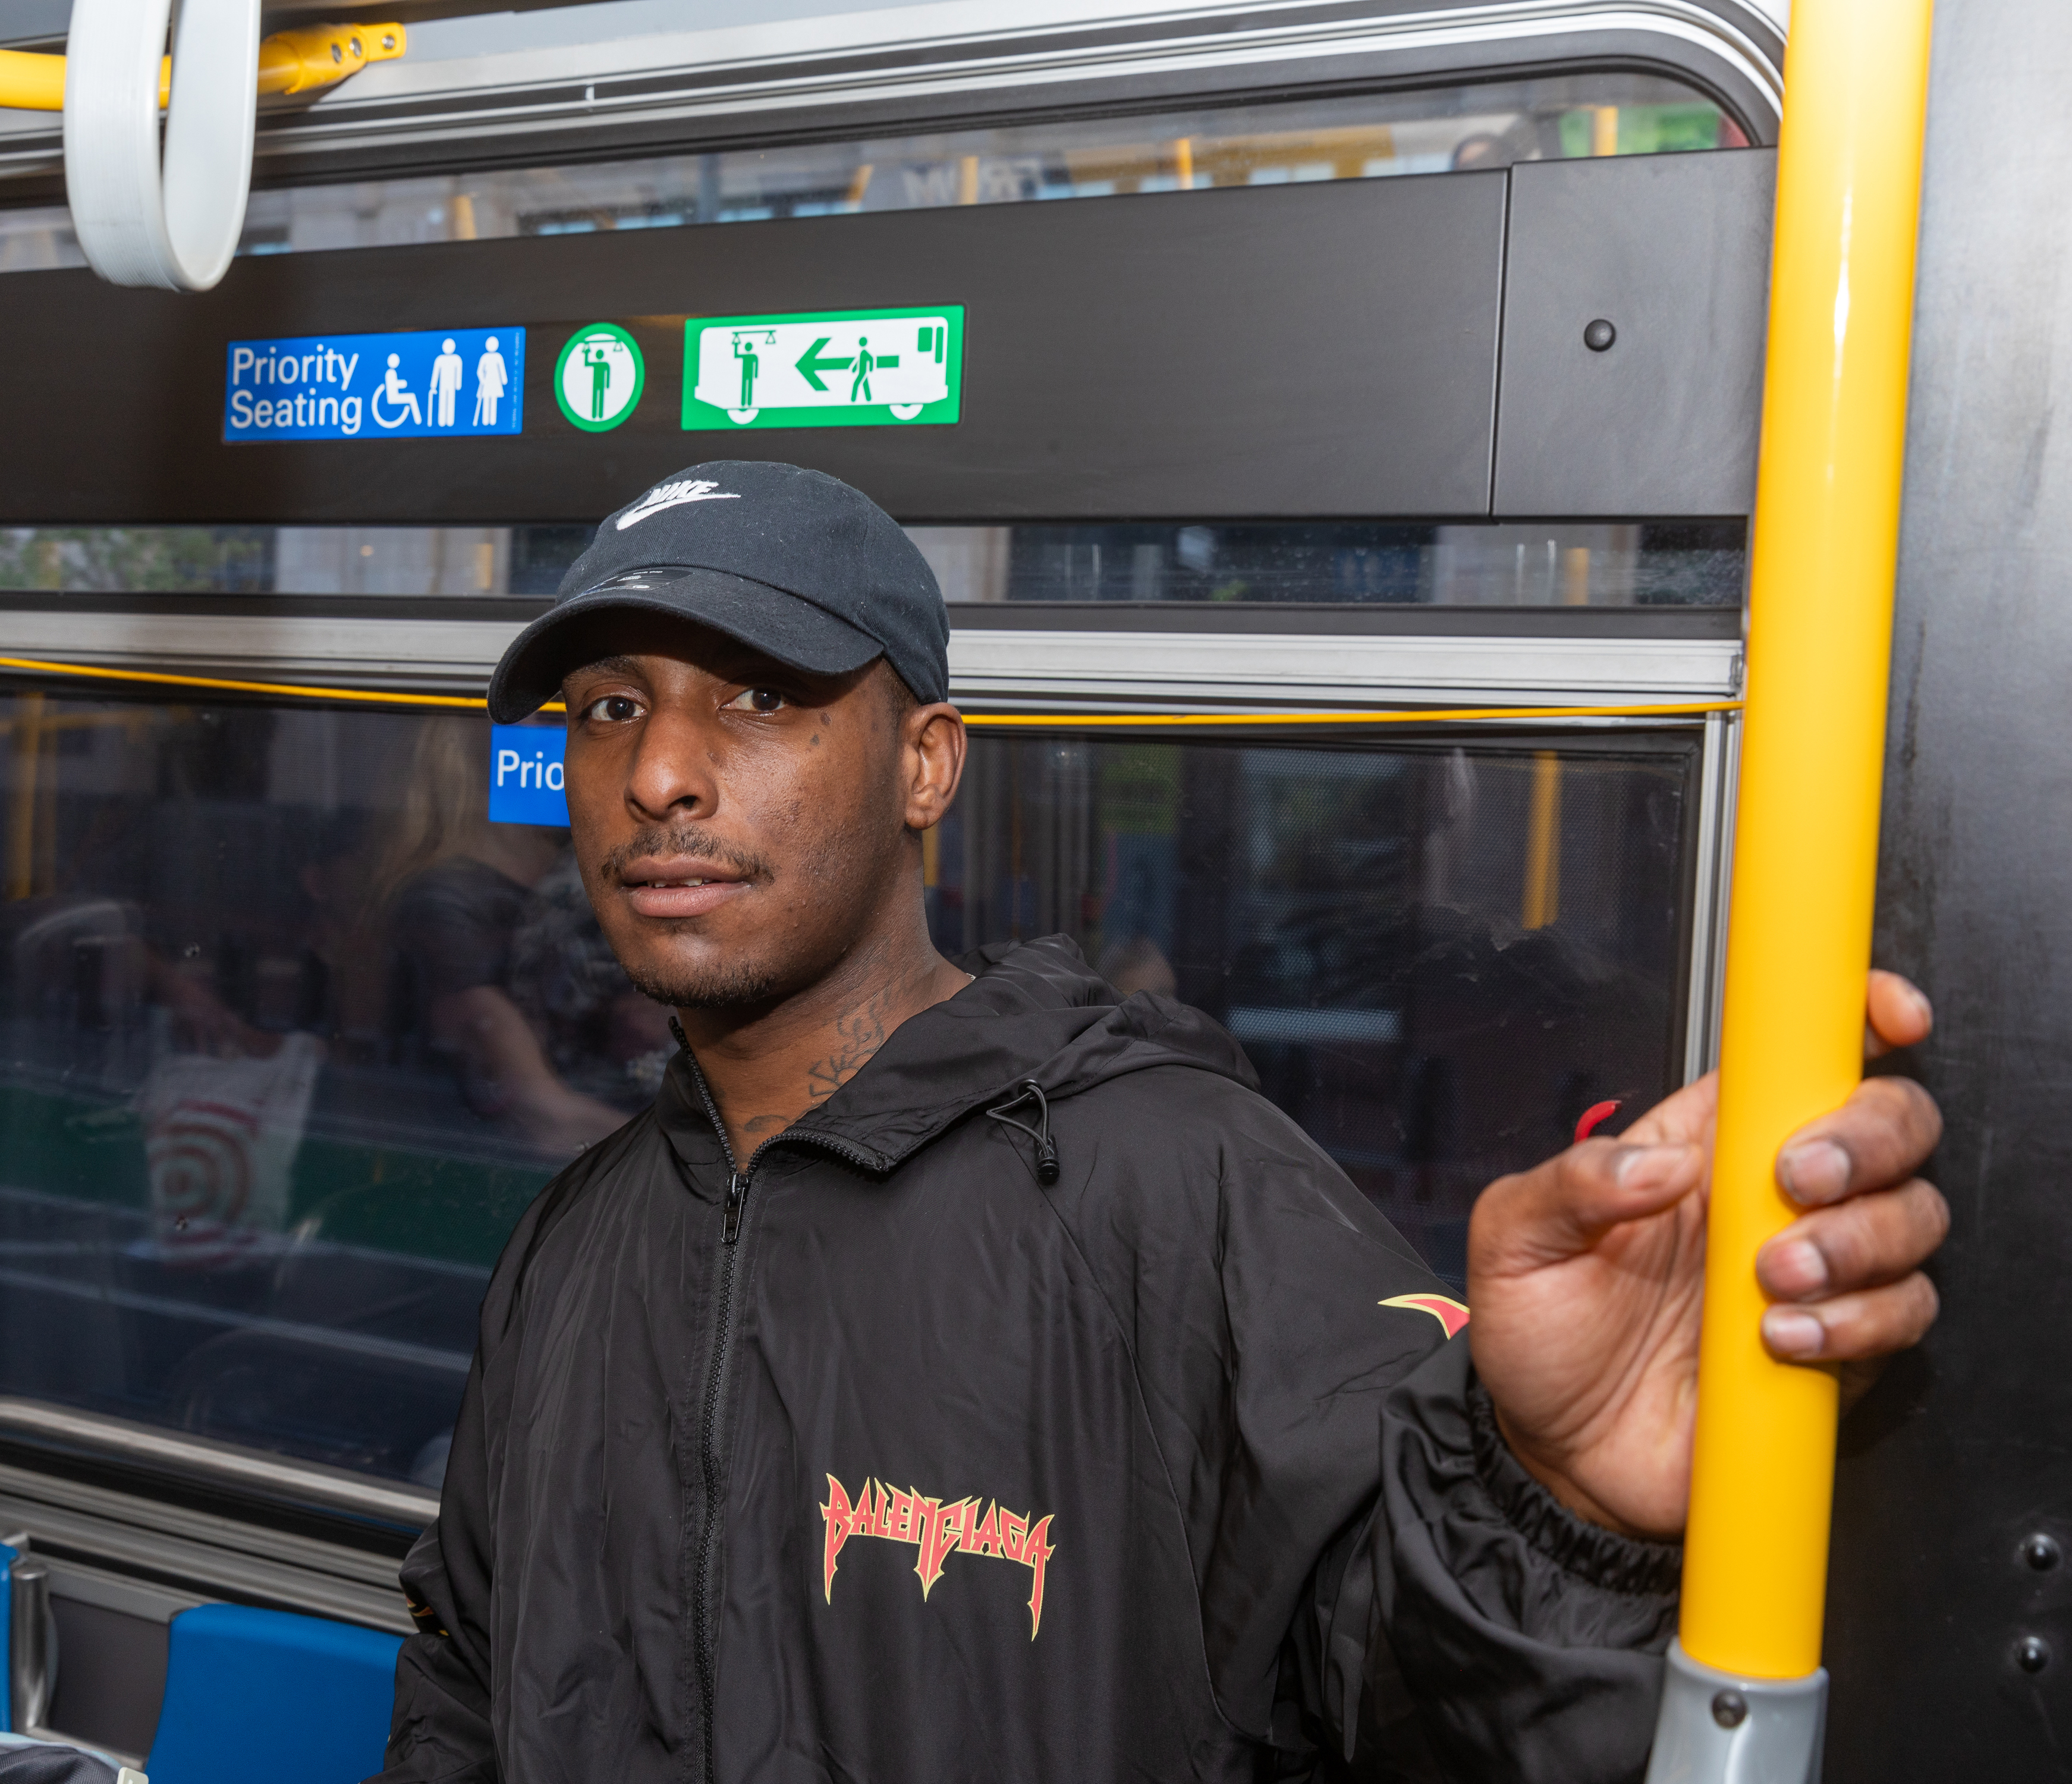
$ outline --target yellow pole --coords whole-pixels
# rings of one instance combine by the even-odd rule
[[[1686,1548],[1680,1644],[1701,1665],[1756,1679],[1797,1679],[1819,1668],[1833,1470],[1837,1383],[1828,1369],[1776,1363],[1761,1344],[1755,1252],[1797,1213],[1774,1182],[1774,1154],[1791,1130],[1844,1100],[1859,1079],[1873,903],[1931,0],[1798,0],[1792,10],[1778,168],[1765,410],[1753,556],[1748,664],[1692,1501]]]
[[[1526,865],[1522,901],[1521,927],[1531,931],[1556,922],[1559,914],[1560,849],[1561,761],[1556,751],[1536,751],[1529,810]]]

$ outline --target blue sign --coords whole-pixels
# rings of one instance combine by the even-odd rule
[[[492,726],[488,817],[491,822],[567,828],[569,823],[563,782],[565,730],[560,725]]]
[[[524,335],[522,327],[234,341],[228,345],[223,437],[226,443],[353,438],[470,437],[521,433]]]

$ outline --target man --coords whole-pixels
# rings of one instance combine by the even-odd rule
[[[513,643],[491,688],[500,721],[563,698],[574,849],[606,936],[637,984],[676,1010],[683,1042],[655,1106],[564,1171],[520,1222],[490,1285],[438,1518],[404,1568],[420,1626],[401,1658],[386,1781],[1094,1781],[1327,1777],[1630,1779],[1643,1765],[1671,1624],[1687,1482],[1712,1085],[1687,1088],[1616,1141],[1594,1140],[1487,1191],[1474,1217],[1468,1333],[1400,1301],[1441,1286],[1315,1145],[1260,1095],[1236,1044],[1198,1013],[1148,992],[1121,1001],[1059,939],[943,959],[923,919],[919,840],[956,795],[965,734],[947,695],[946,611],[922,559],[889,518],[840,483],[786,466],[698,466],[608,519],[553,610]],[[1764,1253],[1771,1346],[1790,1358],[1848,1363],[1914,1342],[1934,1313],[1919,1266],[1947,1223],[1937,1192],[1912,1177],[1938,1125],[1918,1087],[1881,1079],[1786,1146],[1779,1177],[1809,1212]],[[1911,987],[1878,978],[1870,1014],[1886,1042],[1918,1040],[1929,1015]]]

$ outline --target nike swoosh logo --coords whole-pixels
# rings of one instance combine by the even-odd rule
[[[641,504],[618,517],[616,528],[622,531],[667,508],[689,503],[709,500],[740,499],[737,493],[720,491],[714,483],[700,480],[684,483],[660,486],[641,500]]]
[[[1379,1303],[1380,1306],[1420,1311],[1429,1314],[1439,1322],[1449,1340],[1470,1323],[1470,1309],[1463,1304],[1447,1296],[1429,1293],[1410,1293],[1383,1300]]]

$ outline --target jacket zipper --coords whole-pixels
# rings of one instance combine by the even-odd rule
[[[721,1520],[722,1483],[717,1426],[730,1338],[735,1252],[751,1174],[762,1148],[750,1159],[749,1174],[744,1174],[737,1162],[727,1132],[702,1075],[693,1063],[692,1072],[730,1169],[722,1214],[722,1255],[711,1357],[701,1420],[700,1462],[705,1498],[705,1519],[693,1576],[691,1607],[695,1659],[703,1708],[703,1777],[706,1784],[715,1784],[716,1639],[710,1615],[709,1581]]]
[[[882,1168],[882,1160],[827,1136],[779,1134],[757,1148],[744,1170],[737,1162],[727,1132],[701,1073],[693,1064],[693,1075],[730,1169],[723,1206],[721,1274],[711,1358],[701,1420],[700,1461],[705,1497],[705,1514],[693,1584],[692,1609],[695,1659],[704,1708],[704,1778],[706,1784],[717,1782],[715,1744],[717,1641],[709,1595],[710,1578],[722,1523],[724,1482],[718,1441],[718,1423],[727,1363],[730,1359],[736,1249],[754,1170],[766,1150],[788,1137],[836,1153],[864,1168]]]

